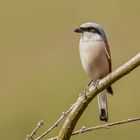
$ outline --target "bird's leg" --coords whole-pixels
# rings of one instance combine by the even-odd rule
[[[88,83],[88,87],[93,86],[94,86],[96,89],[99,83],[100,79],[97,80],[91,80],[89,84]]]
[[[88,83],[88,87],[95,81],[92,80]]]
[[[92,84],[93,86],[95,81],[91,80],[88,84],[84,92],[86,95],[86,92],[89,92],[89,88]]]
[[[97,80],[93,81],[95,80],[91,80],[85,90],[85,95],[87,91],[88,93],[89,91],[90,86],[94,86],[96,89],[98,84],[99,84],[99,80],[101,79]]]
[[[97,80],[93,81],[95,80],[91,80],[83,92],[78,95],[80,96],[84,94],[86,98],[86,93],[89,92],[89,87],[91,86],[95,86],[93,87],[97,88],[97,86],[99,83],[100,79]]]
[[[92,79],[88,84],[83,92],[78,95],[80,96],[85,95],[86,98],[86,92],[89,92],[89,88],[91,85],[93,81]]]

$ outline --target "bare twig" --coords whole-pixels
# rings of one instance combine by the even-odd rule
[[[36,127],[31,133],[32,134],[27,135],[26,140],[33,140],[33,136],[36,134],[39,129],[43,124],[43,121],[42,121],[38,122],[38,123]]]
[[[59,119],[46,131],[41,135],[34,140],[39,140],[45,136],[56,127],[58,126],[58,125],[65,116],[71,111],[74,106],[74,104],[65,112],[63,112]]]
[[[123,65],[118,68],[114,71],[99,81],[99,83],[95,85],[90,85],[88,89],[89,90],[86,90],[85,94],[81,95],[76,102],[75,105],[69,114],[60,131],[58,136],[57,140],[69,140],[76,125],[79,119],[88,105],[97,94],[115,82],[127,74],[140,65],[140,53],[138,53],[138,54]]]
[[[91,127],[87,128],[83,127],[79,130],[76,131],[72,133],[72,136],[77,135],[79,134],[88,132],[93,131],[99,129],[106,128],[110,128],[110,127],[123,124],[137,121],[140,121],[140,117],[136,117],[138,118],[131,118],[126,120],[118,121],[110,123],[109,123],[102,125]],[[58,136],[54,137],[47,140],[57,140]]]
[[[78,134],[87,132],[92,131],[98,129],[106,128],[110,128],[110,127],[118,125],[132,122],[139,121],[140,121],[140,117],[136,118],[131,118],[126,120],[118,121],[106,124],[93,127],[85,128],[83,128],[74,132],[74,133],[71,134],[73,135],[77,135]]]
[[[69,114],[60,131],[58,136],[47,140],[69,140],[76,125],[79,119],[84,111],[88,105],[96,95],[109,86],[127,74],[138,66],[140,65],[140,53],[138,53],[138,54],[123,65],[121,66],[111,73],[104,78],[99,81],[98,84],[92,85],[94,84],[89,85],[89,86],[80,96],[77,100],[67,112],[62,113],[62,114],[58,120],[45,132],[42,135],[35,139],[35,140],[39,140],[42,138],[55,128],[67,114]],[[98,126],[90,128],[83,128],[73,133],[73,135],[90,131],[101,128],[105,127],[106,128],[110,126],[117,125],[134,121],[136,121],[140,120],[140,118],[133,118],[135,119],[130,119],[118,122],[111,123],[107,125]],[[39,128],[38,127],[36,131],[36,128],[34,133],[34,130],[32,135],[32,133],[28,136],[26,140],[30,140],[34,139],[32,138],[33,136]]]

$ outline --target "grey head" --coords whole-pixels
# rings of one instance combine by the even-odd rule
[[[94,34],[100,36],[101,37],[103,41],[107,42],[107,39],[104,31],[100,25],[96,23],[88,22],[87,22],[83,24],[79,27],[74,30],[74,32],[84,34],[86,33],[87,34],[91,33],[89,34]]]

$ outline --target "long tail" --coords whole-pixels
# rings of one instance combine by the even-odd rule
[[[100,116],[100,120],[103,121],[107,121],[108,119],[108,113],[107,100],[107,90],[105,90],[103,91],[97,95],[98,99],[99,112]]]

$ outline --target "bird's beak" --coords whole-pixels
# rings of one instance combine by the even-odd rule
[[[80,26],[79,28],[77,28],[73,31],[77,33],[82,33],[84,31]]]

